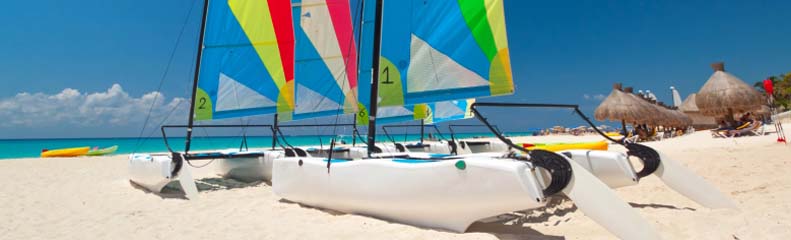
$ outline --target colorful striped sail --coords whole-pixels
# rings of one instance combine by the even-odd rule
[[[450,100],[512,94],[514,90],[511,73],[502,0],[411,0],[409,1],[385,1],[383,9],[382,42],[379,86],[380,106],[395,106],[435,102]]]
[[[454,100],[403,106],[398,106],[382,107],[378,110],[377,119],[377,123],[382,124],[389,124],[393,123],[417,120],[423,120],[424,124],[439,123],[449,121],[465,119],[474,117],[470,108],[475,99],[468,99],[464,100]]]
[[[292,112],[294,108],[294,48],[295,40],[291,12],[291,2],[282,0],[215,0],[210,2],[207,16],[197,93],[195,99],[195,120],[204,120],[241,117],[254,115]]]
[[[389,106],[418,106],[423,103],[433,103],[458,99],[476,98],[512,94],[514,90],[511,72],[502,0],[405,0],[405,1],[384,1],[381,44],[379,91],[377,101],[382,110]],[[364,24],[373,22],[374,8],[375,1],[367,0],[365,6],[359,52],[361,56],[372,56],[372,51],[366,47],[373,42],[372,26]],[[370,101],[366,96],[370,94],[370,88],[363,83],[358,90],[362,107],[357,121],[367,125],[367,111]],[[370,69],[371,59],[363,57],[360,61],[360,69]],[[360,79],[370,79],[370,73],[360,71]],[[383,119],[383,115],[377,114],[377,122]]]
[[[282,121],[303,119],[349,113],[357,113],[357,52],[353,30],[351,10],[349,0],[291,0],[293,22],[296,42],[295,59],[295,106],[293,114],[280,114],[278,119]]]

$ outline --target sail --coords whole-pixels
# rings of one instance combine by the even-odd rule
[[[194,103],[196,120],[206,120],[241,117],[282,112],[291,112],[294,107],[294,30],[292,25],[291,4],[287,1],[257,1],[230,0],[226,1],[211,1],[207,12],[198,82]]]
[[[379,108],[377,116],[377,123],[386,124],[409,121],[416,120],[422,120],[426,124],[471,118],[474,117],[470,108],[476,99],[467,99],[465,100],[454,100],[403,106],[397,106],[383,107]]]
[[[432,103],[462,99],[512,94],[514,90],[511,72],[502,0],[410,0],[406,1],[384,1],[381,42],[379,90],[377,102],[381,109],[377,114],[377,120],[382,120],[383,116],[378,114],[389,106],[404,106],[408,109],[423,103]],[[374,11],[375,1],[369,0],[365,4],[360,45],[360,70],[370,69],[371,56],[373,52],[370,48],[373,42],[372,26]],[[360,102],[362,106],[357,121],[367,125],[367,111],[369,104],[370,86],[363,84],[358,89]],[[360,79],[370,79],[371,73],[360,71]]]
[[[348,113],[356,113],[357,107],[357,53],[352,24],[351,10],[349,0],[291,0],[292,12],[296,46],[295,53],[295,106],[293,114],[279,114],[279,120],[295,120]]]
[[[502,0],[412,0],[408,1],[384,1],[382,26],[379,88],[380,106],[396,106],[445,101],[450,100],[512,94],[514,90],[511,73]]]

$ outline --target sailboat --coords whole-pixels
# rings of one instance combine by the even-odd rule
[[[367,158],[353,161],[321,157],[290,157],[274,159],[272,180],[274,192],[287,200],[311,206],[376,217],[417,226],[462,232],[474,221],[510,212],[544,206],[548,197],[563,194],[573,200],[580,210],[618,237],[626,239],[659,239],[658,235],[650,225],[604,184],[573,161],[562,155],[540,150],[531,151],[527,154],[515,154],[495,156],[470,156],[427,160],[376,154],[375,149],[377,106],[397,106],[508,94],[513,92],[502,1],[396,1],[364,0],[360,53],[362,57],[359,62],[360,80],[371,69],[371,84],[358,85],[358,92],[368,92],[371,96],[357,95],[362,107],[357,117],[369,124],[367,138]],[[391,95],[380,95],[379,86],[389,89]]]
[[[501,137],[502,133],[475,109],[480,106],[491,107],[529,108],[562,108],[571,109],[607,140],[623,146],[629,150],[625,153],[596,149],[596,144],[569,144],[555,148],[557,152],[571,159],[598,178],[611,188],[616,188],[637,185],[640,179],[653,175],[657,177],[673,190],[708,208],[735,208],[735,203],[700,176],[668,156],[646,146],[613,139],[602,132],[582,113],[577,105],[537,104],[474,103],[470,107],[470,116],[477,116],[496,136]],[[531,148],[514,143],[509,139],[504,138],[500,141],[492,140],[459,140],[458,145],[467,146],[470,153],[495,153],[500,154],[513,150],[528,152]],[[637,171],[629,159],[630,155],[642,161],[643,167]]]
[[[221,159],[219,163],[220,175],[250,181],[270,181],[272,173],[272,160],[294,152],[275,148],[278,143],[278,122],[304,119],[348,113],[357,113],[356,91],[357,79],[356,48],[351,30],[352,26],[348,4],[330,2],[302,4],[293,4],[289,1],[207,1],[204,5],[192,98],[188,126],[163,126],[163,137],[170,153],[162,155],[134,154],[130,156],[130,180],[154,192],[160,192],[164,186],[178,180],[189,197],[195,197],[197,192],[187,166],[193,160]],[[190,145],[193,129],[199,127],[262,127],[271,129],[273,137],[271,150],[248,150],[244,141],[244,148],[190,153]],[[194,125],[194,121],[204,121],[239,118],[274,113],[274,125]],[[168,145],[165,128],[187,127],[186,147],[184,153],[175,151]]]

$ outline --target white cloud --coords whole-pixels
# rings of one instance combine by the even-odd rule
[[[604,100],[606,97],[605,95],[601,94],[597,94],[593,96],[593,99],[600,101]]]
[[[601,101],[605,99],[606,97],[605,95],[601,94],[596,94],[592,95],[588,94],[583,94],[583,98],[586,100],[590,100]]]
[[[119,84],[113,84],[106,92],[83,93],[75,89],[67,88],[56,94],[50,95],[43,93],[32,93],[23,92],[9,98],[0,99],[0,118],[5,119],[0,122],[0,127],[39,127],[60,126],[65,127],[74,126],[78,127],[95,126],[131,126],[140,127],[151,108],[151,118],[148,125],[159,123],[173,111],[171,118],[182,120],[189,105],[184,98],[173,98],[167,101],[165,96],[158,92],[151,92],[139,97],[130,96]]]

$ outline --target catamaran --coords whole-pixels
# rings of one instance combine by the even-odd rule
[[[504,213],[545,206],[547,197],[563,194],[571,198],[580,209],[615,235],[627,239],[659,239],[655,230],[627,204],[621,200],[603,183],[565,156],[542,150],[534,150],[524,154],[513,154],[496,157],[486,156],[470,156],[432,160],[385,156],[375,153],[377,110],[379,106],[401,106],[458,99],[509,94],[513,91],[502,1],[399,1],[363,0],[360,43],[359,79],[372,78],[371,85],[363,84],[358,85],[359,120],[368,126],[366,159],[352,161],[323,157],[290,157],[274,159],[272,182],[274,192],[285,199],[307,205],[350,213],[362,214],[419,226],[462,232],[474,221]]]
[[[132,154],[129,159],[131,181],[158,193],[165,185],[178,180],[189,197],[195,197],[197,192],[187,166],[194,160],[220,159],[220,175],[245,180],[271,180],[272,159],[293,154],[293,149],[282,146],[286,150],[277,149],[278,122],[357,112],[356,88],[357,84],[356,50],[352,28],[350,9],[348,3],[342,4],[321,1],[292,6],[290,1],[208,1],[204,3],[188,125],[179,126],[163,126],[162,131],[169,154],[158,155],[144,154]],[[258,127],[271,129],[273,138],[271,150],[251,150],[245,147],[220,151],[189,152],[194,128],[240,128]],[[274,113],[274,125],[195,125],[194,121],[206,121],[237,118]],[[169,128],[186,128],[186,142],[184,152],[173,151],[164,132]]]
[[[571,109],[602,136],[615,144],[623,145],[628,151],[624,153],[597,149],[601,142],[595,142],[588,144],[569,144],[558,147],[532,148],[519,144],[515,145],[523,147],[522,151],[526,150],[541,149],[550,150],[554,148],[559,153],[571,159],[612,188],[617,188],[636,185],[640,179],[653,175],[657,176],[669,187],[675,191],[708,208],[736,208],[735,203],[703,178],[681,164],[651,148],[637,143],[628,143],[620,139],[613,139],[602,132],[582,113],[576,105],[542,104],[475,103],[471,105],[469,116],[476,116],[498,137],[503,136],[499,129],[490,124],[488,119],[481,115],[476,107],[539,108],[562,108]],[[510,139],[503,138],[498,140],[456,140],[452,133],[451,141],[441,142],[435,142],[435,144],[447,144],[446,148],[454,149],[453,145],[464,146],[468,149],[460,154],[479,153],[502,154],[516,149]],[[641,161],[643,167],[637,171],[629,159],[631,155]],[[425,150],[442,149],[433,153],[444,153],[444,149],[437,147]]]

